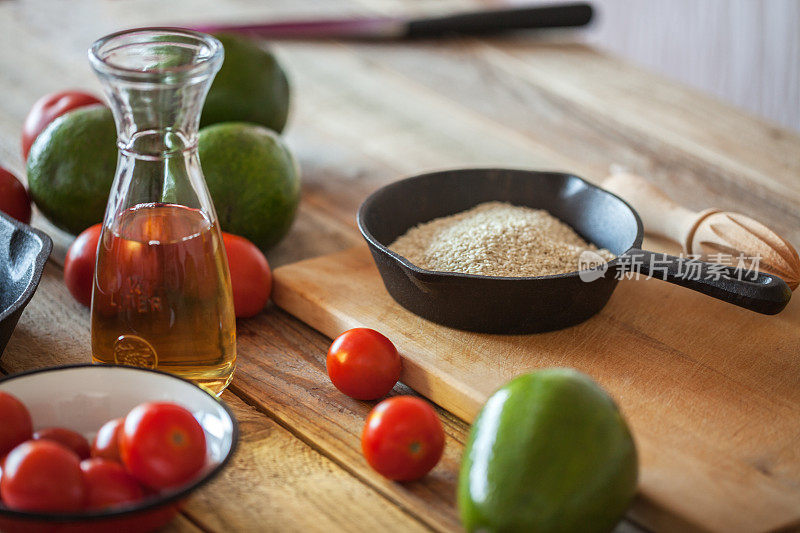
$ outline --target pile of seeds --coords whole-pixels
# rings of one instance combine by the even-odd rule
[[[466,211],[415,226],[394,242],[389,248],[418,266],[429,270],[510,277],[542,276],[577,271],[581,253],[588,250],[595,252],[608,262],[615,257],[612,253],[586,242],[570,227],[545,211],[498,202],[486,202]]]

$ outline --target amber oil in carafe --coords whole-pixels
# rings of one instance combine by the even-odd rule
[[[177,205],[152,203],[138,205],[123,212],[103,235],[98,252],[92,320],[93,357],[97,362],[123,364],[166,370],[201,384],[215,392],[220,391],[228,384],[235,363],[235,325],[224,251],[217,228],[199,210]]]

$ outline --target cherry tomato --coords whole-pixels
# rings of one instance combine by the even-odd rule
[[[118,418],[106,422],[99,430],[92,444],[91,456],[121,462],[119,447],[119,437],[122,430],[124,419]]]
[[[68,249],[64,264],[64,281],[72,296],[80,303],[85,306],[89,306],[91,301],[98,245],[102,228],[102,224],[95,224],[80,233]]]
[[[244,318],[251,317],[257,314],[263,309],[270,297],[272,280],[271,271],[267,260],[261,251],[251,242],[245,238],[227,233],[223,233],[223,238],[229,265],[233,294],[235,313],[237,317]]]
[[[102,458],[84,459],[80,464],[86,490],[86,508],[95,509],[113,506],[137,501],[143,497],[144,493],[138,482],[120,463]]]
[[[33,429],[31,417],[26,407],[15,397],[10,394],[0,391],[0,456],[4,456],[16,446],[31,438]]]
[[[204,466],[206,459],[206,443],[204,431],[192,414],[182,407],[171,403],[147,403],[135,407],[126,417],[120,437],[120,452],[124,465],[137,480],[147,487],[157,490],[178,486],[192,479]]]
[[[26,224],[30,223],[32,211],[31,208],[31,201],[27,191],[22,183],[9,171],[0,166],[0,210],[15,219]]]
[[[22,155],[26,160],[31,147],[36,138],[46,127],[53,120],[71,110],[88,105],[102,104],[103,102],[91,94],[79,91],[61,91],[44,96],[34,103],[25,120],[22,131]]]
[[[444,447],[444,433],[442,425],[433,408],[424,400],[409,396],[399,396],[382,401],[369,413],[362,435],[362,451],[369,465],[383,476],[396,481],[408,481],[418,479],[428,473],[440,460]]]
[[[90,455],[90,447],[87,439],[75,431],[64,428],[55,427],[38,430],[33,434],[33,440],[40,440],[44,439],[56,442],[73,451],[81,459],[87,459]]]
[[[401,359],[395,347],[390,340],[375,330],[364,328],[355,328],[345,332],[335,339],[329,349],[326,361],[329,376],[334,385],[343,393],[353,398],[363,400],[373,400],[387,395],[400,377],[401,367]]]
[[[2,477],[0,481],[0,498],[11,509],[33,511],[77,511],[83,507],[85,496],[85,489],[78,456],[72,451],[57,443],[48,440],[26,441],[12,450],[6,458]]]

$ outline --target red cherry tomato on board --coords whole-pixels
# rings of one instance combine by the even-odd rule
[[[98,244],[102,228],[102,224],[96,224],[81,232],[68,249],[64,264],[64,282],[72,295],[79,303],[88,307],[91,303]]]
[[[191,480],[204,466],[206,459],[206,443],[204,431],[192,414],[182,407],[171,403],[147,403],[135,407],[126,417],[120,437],[120,453],[125,467],[140,483],[154,490],[175,487]]]
[[[47,440],[28,441],[14,448],[6,458],[0,485],[0,497],[5,505],[12,509],[32,511],[77,511],[83,507],[85,496],[85,489],[78,456],[70,450],[57,443]]]
[[[223,232],[223,238],[229,265],[234,303],[235,315],[240,318],[252,317],[257,314],[263,309],[270,297],[272,280],[271,271],[267,260],[261,251],[251,242],[245,238],[231,234]]]
[[[375,330],[364,328],[355,328],[345,332],[335,339],[329,349],[326,361],[329,376],[334,385],[343,393],[353,398],[361,400],[373,400],[386,396],[399,379],[401,370],[401,359],[395,347],[389,339]]]
[[[408,481],[418,479],[428,473],[440,460],[444,447],[444,433],[442,425],[433,408],[424,400],[410,396],[399,396],[382,401],[369,413],[362,435],[362,451],[369,465],[383,476],[396,481]]]
[[[108,459],[114,461],[121,462],[119,447],[119,437],[121,433],[124,421],[123,417],[106,422],[99,430],[92,444],[91,453],[92,457]]]
[[[32,435],[33,429],[31,417],[26,407],[14,396],[5,392],[0,391],[0,457],[3,457],[15,447],[25,441],[30,439]]]
[[[56,442],[73,451],[81,459],[87,459],[90,455],[90,447],[86,438],[81,434],[66,428],[53,427],[37,430],[33,435],[33,440],[40,440],[44,439]]]
[[[22,155],[26,160],[31,147],[36,138],[46,127],[53,120],[71,110],[88,105],[103,104],[101,100],[90,94],[79,91],[63,91],[45,95],[34,103],[25,120],[22,131]]]
[[[98,509],[137,501],[143,497],[144,492],[134,477],[130,475],[120,463],[101,458],[84,459],[80,464],[86,490],[85,508],[90,509]]]
[[[0,210],[15,219],[26,224],[30,223],[32,211],[31,208],[31,201],[27,191],[22,183],[9,171],[0,166]]]

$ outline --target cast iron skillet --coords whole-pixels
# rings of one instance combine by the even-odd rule
[[[23,224],[0,212],[0,357],[25,307],[33,295],[39,283],[43,269],[52,248],[52,241],[47,235],[39,230]]]
[[[361,206],[358,213],[358,226],[367,242],[388,292],[401,305],[419,316],[453,328],[490,333],[528,333],[554,330],[580,323],[600,311],[608,301],[626,264],[636,264],[641,272],[760,313],[773,314],[780,312],[790,300],[791,292],[781,278],[763,274],[740,280],[736,269],[694,261],[690,267],[689,260],[642,250],[643,229],[638,214],[620,198],[573,175],[562,173],[499,169],[462,169],[425,174],[395,182],[373,193]],[[511,278],[430,271],[417,267],[387,248],[395,239],[417,224],[465,210],[483,202],[494,200],[543,209],[570,225],[586,240],[609,250],[619,257],[608,263],[606,272],[598,271],[598,279],[588,282],[578,272],[538,277]]]

